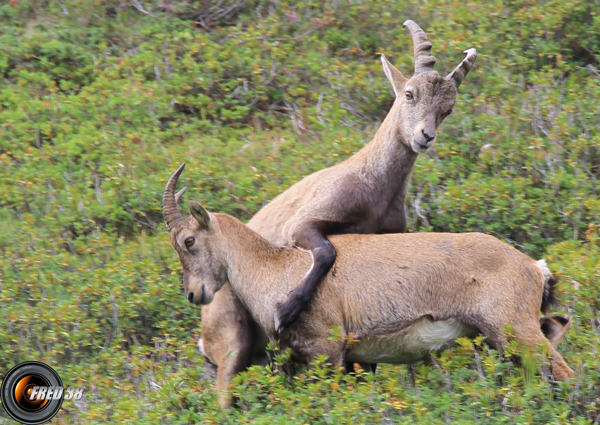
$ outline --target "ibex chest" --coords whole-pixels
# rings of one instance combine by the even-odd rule
[[[366,233],[402,233],[406,231],[407,223],[405,209],[406,197],[409,175],[400,174],[394,176],[393,184],[385,185],[373,200],[368,207],[370,210],[370,228]]]
[[[331,229],[330,234],[341,234],[350,233],[369,234],[392,233],[402,233],[406,231],[405,194],[401,192],[391,197],[389,193],[387,198],[382,194],[376,199],[371,199],[365,200],[364,204],[357,208],[361,213],[354,213],[350,210],[345,212],[348,216],[343,217],[342,224]]]

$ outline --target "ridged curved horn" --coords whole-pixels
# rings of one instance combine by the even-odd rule
[[[175,173],[171,177],[167,183],[163,196],[163,213],[167,230],[170,231],[183,223],[183,217],[177,207],[177,200],[174,192],[178,179],[186,164],[182,163]]]
[[[412,36],[414,48],[415,70],[415,74],[417,74],[432,71],[436,61],[435,57],[431,55],[432,44],[428,40],[427,36],[423,30],[412,20],[408,20],[402,25],[408,28]]]
[[[452,80],[458,89],[464,78],[468,73],[472,67],[474,63],[477,56],[476,49],[473,48],[463,51],[467,56],[446,78],[452,79]]]
[[[176,205],[178,204],[180,199],[187,190],[189,188],[185,187],[180,190],[180,191],[175,194],[175,201]]]

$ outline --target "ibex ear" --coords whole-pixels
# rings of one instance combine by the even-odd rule
[[[210,224],[210,218],[209,214],[206,210],[202,205],[195,201],[190,201],[189,204],[190,211],[193,216],[202,228],[208,228]]]
[[[397,96],[403,91],[403,87],[407,80],[398,69],[393,66],[387,59],[383,53],[381,56],[381,60],[383,67],[384,72],[386,76],[390,82]]]

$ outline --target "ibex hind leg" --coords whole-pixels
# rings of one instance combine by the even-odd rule
[[[571,319],[569,316],[561,315],[547,315],[540,318],[540,323],[541,329],[544,335],[551,343],[556,349],[569,330],[571,323]]]
[[[513,328],[511,333],[520,346],[531,352],[539,352],[541,347],[548,355],[551,361],[552,373],[556,379],[562,381],[571,377],[574,373],[566,363],[564,359],[545,336],[540,327],[539,321],[533,317],[531,320],[524,319],[519,323],[512,324]],[[487,342],[501,353],[502,353],[507,342],[506,333],[503,326],[485,324],[479,326],[481,331],[487,338]]]
[[[336,251],[323,232],[324,225],[320,222],[312,222],[303,226],[296,231],[294,236],[296,247],[310,251],[313,259],[312,266],[298,286],[289,295],[287,300],[279,305],[275,319],[276,330],[280,333],[294,323],[305,309],[310,301],[321,279],[329,272],[335,261],[336,257]]]
[[[518,342],[532,352],[539,351],[540,347],[549,357],[551,364],[552,373],[555,379],[559,381],[563,381],[568,379],[574,375],[573,371],[567,364],[564,359],[554,346],[551,341],[546,338],[539,325],[539,322],[531,320],[531,323],[522,323],[514,327],[514,335]]]

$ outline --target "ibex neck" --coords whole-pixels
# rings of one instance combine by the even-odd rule
[[[274,329],[274,323],[275,309],[277,304],[284,301],[288,293],[301,279],[302,275],[310,266],[311,259],[309,254],[292,248],[275,246],[236,219],[226,214],[215,214],[218,218],[220,231],[223,237],[223,247],[229,282],[234,292],[251,313],[253,317],[268,333]],[[299,275],[294,278],[288,278],[295,273]]]
[[[362,149],[355,157],[363,173],[370,178],[374,178],[383,183],[399,184],[410,175],[418,154],[413,151],[409,142],[404,140],[401,134],[400,129],[402,117],[397,109],[397,105],[394,105],[381,125],[371,142]]]

